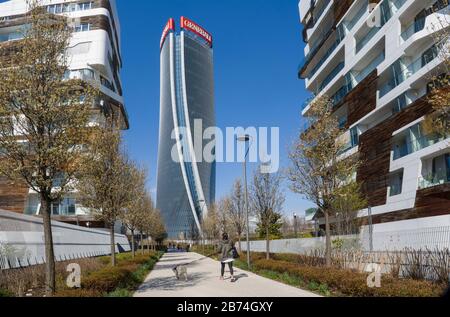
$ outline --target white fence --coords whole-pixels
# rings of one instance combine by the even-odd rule
[[[400,251],[407,248],[417,250],[423,250],[428,249],[432,250],[450,248],[450,227],[437,227],[412,230],[385,232],[377,232],[373,233],[371,238],[368,227],[363,228],[361,234],[348,236],[333,236],[332,240],[342,239],[343,243],[343,247],[348,249],[350,248],[368,252],[371,251],[375,252]],[[270,241],[270,251],[273,253],[284,253],[305,254],[313,250],[325,248],[325,236],[318,238],[295,239],[283,240],[276,240]],[[258,252],[266,252],[266,241],[251,241],[250,246],[251,251]],[[245,241],[242,245],[243,252],[247,250]],[[372,240],[373,249],[369,248]]]
[[[6,269],[30,266],[45,263],[45,249],[42,219],[36,217],[2,211],[0,209],[0,269]],[[109,232],[96,229],[90,229],[76,226],[54,221],[52,221],[52,227],[54,244],[55,258],[58,261],[62,261],[106,255],[110,255],[110,237]],[[125,235],[115,234],[116,252],[126,252],[131,250],[129,242]]]

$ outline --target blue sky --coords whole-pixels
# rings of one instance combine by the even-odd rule
[[[125,102],[130,118],[131,129],[125,133],[125,140],[131,157],[149,170],[149,189],[155,195],[158,142],[159,118],[159,44],[162,30],[169,17],[174,17],[178,25],[180,16],[185,16],[195,21],[209,31],[214,37],[215,89],[215,101],[217,124],[220,128],[231,127],[280,127],[280,141],[281,167],[288,167],[287,150],[297,135],[301,125],[300,107],[308,96],[303,82],[297,78],[296,70],[303,57],[303,46],[298,11],[298,0],[156,0],[117,0],[121,25],[123,69],[121,74],[123,83]],[[238,164],[220,163],[217,167],[217,191],[216,195],[218,199],[229,192],[235,179],[242,177],[242,166]],[[313,205],[296,194],[291,193],[286,182],[285,187],[286,201],[284,209],[285,214],[291,216],[293,212],[302,212]]]
[[[195,21],[209,31],[214,38],[215,90],[215,103],[218,127],[280,127],[281,166],[286,167],[289,163],[287,156],[287,150],[299,131],[301,122],[300,107],[308,95],[304,88],[304,82],[298,79],[296,72],[298,65],[302,60],[303,42],[302,42],[297,0],[226,0],[222,1],[200,0],[143,1],[135,0],[117,0],[122,32],[122,50],[124,66],[122,72],[125,100],[131,123],[131,129],[125,133],[126,142],[132,157],[150,170],[149,188],[154,192],[156,184],[159,118],[159,42],[163,28],[169,17],[174,17],[179,27],[179,16],[185,16]],[[219,163],[217,167],[217,199],[229,192],[234,180],[242,176],[242,168],[241,164]],[[285,183],[286,202],[284,211],[287,216],[295,212],[302,212],[312,205],[297,194],[291,193]]]

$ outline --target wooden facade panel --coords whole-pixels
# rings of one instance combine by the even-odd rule
[[[25,184],[14,183],[4,177],[0,177],[0,209],[13,212],[20,213],[24,213],[26,203],[28,195],[29,189]]]
[[[334,9],[335,25],[336,26],[338,22],[342,19],[349,9],[355,0],[337,0],[339,1],[335,1]]]
[[[410,220],[421,218],[434,217],[439,216],[450,215],[450,184],[446,184],[444,185],[436,186],[429,189],[421,190],[417,192],[415,207],[411,209],[408,209],[372,216],[372,224],[378,224],[397,221]],[[362,225],[369,225],[368,217],[360,219],[362,220]]]
[[[370,74],[353,89],[350,92],[347,96],[345,96],[341,105],[348,105],[348,113],[347,128],[348,128],[371,112],[376,109],[377,93],[377,87],[378,81],[377,70],[375,70]],[[336,107],[339,108],[340,104]]]
[[[377,206],[386,204],[392,145],[392,134],[402,127],[418,119],[432,111],[432,107],[426,100],[425,96],[412,104],[399,113],[393,115],[375,127],[367,131],[360,136],[360,145],[359,147],[360,157],[363,163],[358,170],[358,179],[363,185],[363,191],[367,198],[370,206]]]

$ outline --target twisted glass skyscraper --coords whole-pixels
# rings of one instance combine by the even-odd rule
[[[201,153],[194,153],[194,122],[202,119],[202,135],[205,128],[215,127],[214,96],[213,62],[212,37],[208,32],[190,20],[182,17],[180,32],[176,33],[174,20],[170,19],[164,30],[161,42],[161,89],[160,112],[160,129],[157,186],[157,208],[162,212],[169,238],[194,238],[201,234],[201,223],[215,197],[215,162],[206,162],[202,160]],[[203,146],[208,142],[204,141]]]

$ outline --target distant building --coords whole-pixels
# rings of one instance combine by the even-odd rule
[[[157,186],[157,207],[161,212],[164,219],[169,238],[176,239],[183,237],[187,239],[195,239],[201,232],[201,222],[208,212],[208,207],[215,201],[215,186],[216,166],[215,162],[205,162],[194,150],[194,142],[195,120],[202,120],[202,135],[206,128],[215,127],[213,58],[212,37],[207,31],[189,19],[181,17],[181,31],[175,32],[175,21],[170,19],[163,31],[161,42],[161,99]],[[204,141],[204,146],[209,142]]]

